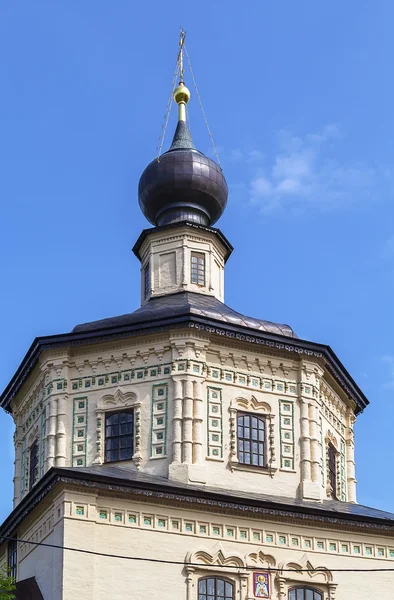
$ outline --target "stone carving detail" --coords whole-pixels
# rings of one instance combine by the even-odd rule
[[[134,453],[132,459],[138,469],[140,468],[142,460],[141,445],[141,402],[138,401],[137,396],[134,392],[125,392],[119,387],[114,394],[105,394],[98,403],[96,411],[96,452],[93,464],[102,464],[104,461],[105,423],[105,412],[120,410],[127,408],[134,408]]]
[[[335,595],[337,584],[333,582],[333,578],[332,574],[327,568],[322,566],[314,567],[306,554],[304,555],[299,563],[293,562],[284,562],[279,565],[279,569],[277,573],[276,580],[278,591],[278,598],[281,600],[286,600],[288,589],[294,585],[310,585],[320,591],[325,592],[325,597],[328,600],[335,600]]]
[[[242,397],[237,398],[230,404],[230,454],[229,463],[232,471],[239,466],[237,444],[237,411],[243,411],[266,416],[266,420],[268,449],[268,455],[267,457],[269,468],[273,469],[276,458],[275,453],[274,418],[271,407],[267,402],[258,400],[253,395],[248,398]]]

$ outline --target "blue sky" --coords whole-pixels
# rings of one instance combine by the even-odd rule
[[[228,208],[218,225],[236,248],[226,269],[226,303],[245,314],[291,324],[300,337],[330,344],[372,402],[356,425],[356,453],[359,502],[393,511],[393,454],[391,416],[394,388],[394,148],[394,86],[392,74],[394,4],[390,0],[254,1],[148,2],[89,0],[45,1],[3,0],[0,7],[0,165],[0,240],[1,322],[0,389],[5,387],[35,336],[69,331],[77,323],[132,311],[139,306],[139,265],[130,249],[146,224],[136,202],[139,175],[155,154],[173,74],[179,25],[186,27],[192,65],[230,189]],[[13,468],[12,419],[1,413],[0,522],[11,509]],[[210,142],[194,93],[190,106],[193,137],[199,149],[210,153]],[[169,137],[174,129],[174,109],[169,123]]]

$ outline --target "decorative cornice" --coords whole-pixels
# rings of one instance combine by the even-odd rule
[[[89,344],[107,343],[113,340],[142,335],[156,334],[161,331],[187,327],[202,331],[234,341],[255,344],[274,350],[295,355],[302,355],[324,360],[326,368],[348,395],[356,404],[356,413],[360,412],[369,404],[368,400],[329,346],[295,338],[291,338],[291,343],[286,342],[289,338],[276,334],[251,329],[237,325],[218,323],[216,320],[187,313],[181,316],[162,319],[155,322],[145,322],[108,328],[94,331],[74,332],[63,334],[36,338],[12,379],[0,397],[0,406],[11,412],[10,403],[36,364],[41,353],[46,350],[62,347],[76,347]]]
[[[354,530],[367,530],[380,533],[391,533],[394,537],[394,522],[383,518],[355,515],[351,519],[349,514],[332,513],[313,506],[293,505],[290,499],[288,506],[277,503],[273,501],[244,498],[236,500],[232,497],[226,496],[225,492],[200,489],[185,485],[185,488],[173,487],[171,481],[163,483],[150,483],[128,479],[121,480],[117,478],[101,474],[55,467],[49,470],[33,489],[12,512],[0,528],[0,537],[10,535],[27,515],[52,491],[57,484],[69,485],[122,494],[129,493],[140,498],[156,500],[163,500],[169,503],[176,503],[182,506],[211,508],[221,511],[233,511],[238,514],[254,516],[263,516],[273,520],[281,520],[285,519],[300,523],[321,526],[332,526],[341,530],[345,527]]]
[[[225,258],[225,262],[227,261],[233,251],[233,247],[224,235],[219,229],[205,226],[186,221],[183,221],[178,223],[172,223],[165,225],[146,229],[142,231],[132,250],[139,260],[140,258],[140,250],[144,241],[149,235],[163,231],[182,228],[190,228],[191,230],[209,232],[218,238],[227,250]]]

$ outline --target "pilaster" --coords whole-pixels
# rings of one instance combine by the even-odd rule
[[[320,446],[319,423],[319,411],[316,397],[309,397],[304,393],[305,387],[316,390],[314,395],[318,394],[318,390],[320,378],[323,372],[314,364],[301,359],[299,373],[299,394],[300,416],[300,470],[301,474],[300,489],[300,494],[303,499],[308,500],[322,500],[321,446]]]
[[[66,467],[66,427],[67,405],[67,396],[58,398],[57,403],[57,417],[56,440],[56,446],[55,465],[59,467]]]

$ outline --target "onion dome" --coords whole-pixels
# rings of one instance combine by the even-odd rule
[[[142,174],[139,182],[138,195],[140,208],[149,222],[156,226],[160,226],[183,221],[187,221],[206,226],[211,226],[219,219],[223,212],[227,203],[228,189],[221,167],[215,162],[196,149],[193,143],[191,135],[186,123],[186,105],[190,98],[190,91],[181,81],[174,93],[174,99],[178,105],[178,123],[170,149],[148,165]]]

